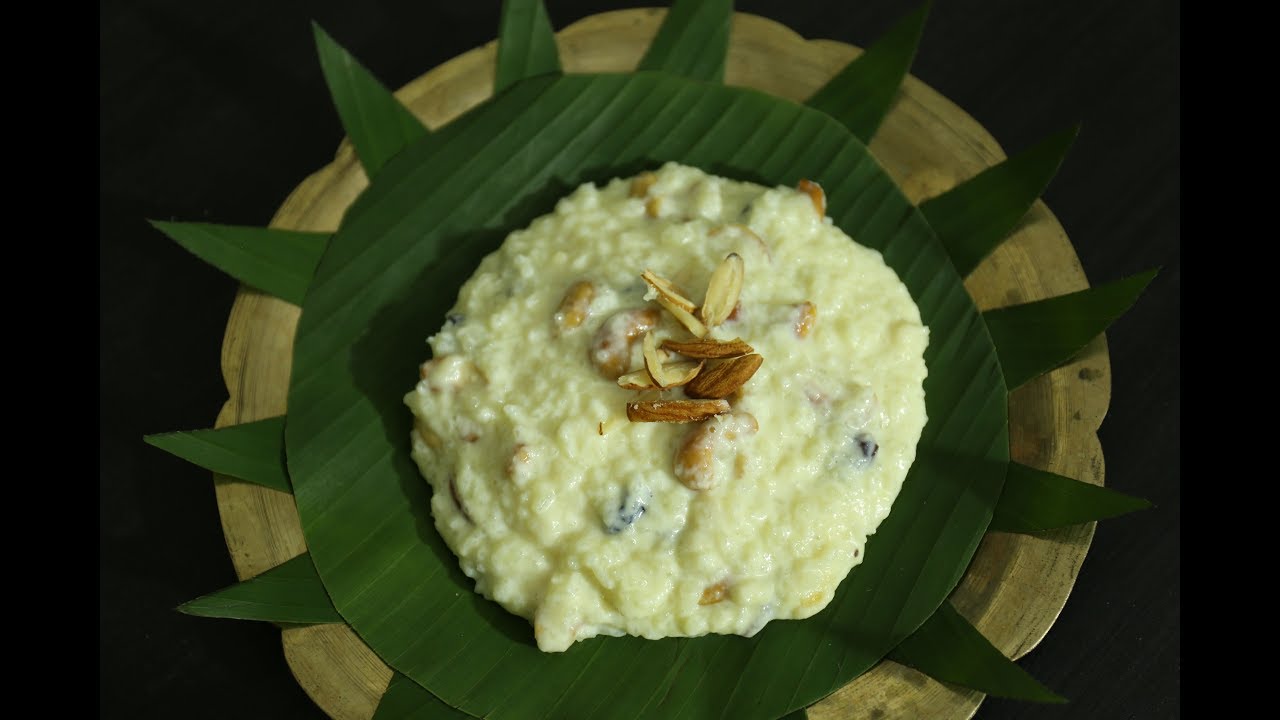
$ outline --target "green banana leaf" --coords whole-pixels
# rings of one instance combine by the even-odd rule
[[[198,257],[244,283],[299,306],[329,238],[329,234],[254,227],[156,221],[151,220],[152,225]]]
[[[1128,309],[1159,271],[1151,270],[1113,282],[1064,295],[1015,306],[985,311],[983,319],[997,347],[1007,386],[1011,390],[1042,374],[1069,362],[1091,341]]]
[[[936,679],[957,684],[995,696],[1045,703],[1065,703],[1066,699],[1049,690],[997,649],[950,604],[946,602],[917,632],[898,645],[890,655],[893,660],[919,670]]]
[[[927,2],[902,19],[882,37],[867,47],[863,54],[850,63],[807,100],[806,104],[827,113],[841,122],[857,137],[865,143],[869,143],[897,97],[900,84],[907,73],[914,58],[932,4]]]
[[[407,677],[399,673],[395,673],[379,702],[372,720],[470,720],[471,716],[448,705]]]
[[[178,607],[180,612],[198,616],[255,620],[292,624],[341,623],[343,619],[334,608],[307,553],[304,553],[251,579],[188,602]]]
[[[911,61],[929,6],[912,14],[809,101],[827,114],[752,91],[705,84],[723,79],[731,2],[677,0],[635,75],[561,77],[549,21],[541,2],[507,0],[499,43],[496,99],[430,135],[379,82],[317,27],[316,41],[335,103],[372,182],[333,236],[215,228],[202,237],[190,226],[156,225],[225,271],[286,299],[305,303],[296,343],[284,447],[310,554],[183,607],[184,612],[285,622],[346,621],[396,671],[377,717],[804,717],[804,707],[846,683],[893,650],[925,667],[935,660],[937,677],[987,690],[1011,679],[1008,660],[984,656],[980,634],[959,632],[945,597],[960,578],[998,506],[1008,464],[1006,369],[1010,388],[1066,359],[1128,307],[1141,287],[1096,292],[979,315],[964,290],[947,251],[975,262],[999,241],[1043,187],[1066,148],[1030,152],[1034,172],[1017,172],[1018,157],[954,191],[964,214],[942,201],[918,211],[907,202],[857,138],[874,133]],[[723,175],[773,185],[809,178],[824,185],[833,221],[863,243],[880,250],[909,288],[931,330],[926,388],[929,418],[916,461],[891,514],[868,544],[866,561],[851,573],[828,608],[807,622],[774,622],[754,638],[596,638],[553,656],[535,650],[528,624],[477,596],[430,523],[429,488],[408,456],[409,418],[399,399],[415,379],[424,339],[439,327],[464,278],[510,232],[551,209],[556,199],[581,182],[630,174],[675,159]],[[152,443],[203,465],[229,462],[189,432]],[[230,444],[237,461],[266,465],[269,453]],[[1026,482],[1020,507],[1032,507],[1053,493]],[[1075,512],[1090,512],[1091,496],[1079,496]],[[940,241],[927,219],[950,229]]]
[[[1078,133],[1080,126],[1074,126],[1048,137],[1030,148],[982,172],[940,195],[922,202],[919,208],[947,248],[959,273],[966,277],[1002,242],[1023,218],[1054,176]]]
[[[284,415],[259,421],[216,429],[172,432],[145,436],[144,441],[206,469],[284,492],[292,492],[285,464],[284,437]]]
[[[367,174],[372,175],[379,171],[388,159],[428,132],[419,120],[411,113],[363,66],[317,24],[313,23],[314,38],[325,79],[343,125]]]
[[[504,0],[501,16],[494,85],[495,94],[504,90],[516,81],[533,76],[560,72],[559,56],[554,34],[543,3],[537,0]]]
[[[778,717],[813,702],[868,668],[928,618],[958,581],[990,519],[1007,463],[1007,398],[992,344],[950,261],[928,226],[856,138],[823,113],[749,90],[706,85],[662,74],[542,77],[517,83],[501,96],[411,146],[388,162],[347,214],[310,286],[296,341],[286,438],[290,472],[308,546],[335,605],[356,631],[393,667],[469,714],[497,717],[701,717],[713,706],[734,717]],[[464,278],[511,230],[525,225],[576,184],[637,171],[673,158],[737,178],[789,185],[807,177],[824,185],[834,222],[862,242],[881,251],[912,292],[931,331],[926,392],[930,421],[898,502],[915,512],[891,514],[867,546],[867,561],[850,575],[829,607],[810,621],[773,623],[753,639],[720,636],[654,641],[626,638],[593,640],[554,656],[535,649],[528,624],[477,596],[430,524],[429,490],[408,455],[409,418],[399,399],[415,379],[424,338],[439,327]]]
[[[718,83],[723,81],[731,26],[732,0],[675,0],[657,34],[637,68],[642,71],[663,71],[695,79]]]
[[[990,529],[1007,532],[1031,533],[1109,518],[1152,507],[1148,501],[1121,493],[1112,489],[1083,482],[1046,471],[1011,462],[1003,491],[994,513]]]

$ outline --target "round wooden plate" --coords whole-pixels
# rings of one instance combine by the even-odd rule
[[[1032,536],[989,533],[951,600],[999,649],[1016,659],[1032,649],[1046,633],[1064,605],[1092,539],[1093,523]],[[1101,485],[1104,465],[1096,432],[1108,407],[1110,368],[1104,338],[1099,338],[1074,362],[1015,391],[1010,397],[1011,455],[1017,461]],[[870,147],[874,154],[914,202],[939,193],[1006,157],[995,141],[972,117],[914,77],[907,77],[900,96]],[[298,307],[248,288],[241,288],[230,314],[222,351],[222,367],[230,398],[217,419],[218,427],[284,414]],[[752,87],[795,101],[803,101],[862,51],[839,41],[807,40],[768,18],[739,13],[734,15],[726,84]],[[1038,201],[1017,232],[971,275],[965,285],[981,310],[1083,289],[1088,282],[1065,232],[1045,205]],[[333,718],[359,720],[370,718],[392,672],[345,624],[284,629],[283,650],[296,678],[313,700]],[[943,684],[888,660],[809,709],[810,718],[971,718],[984,695]],[[307,550],[291,495],[215,475],[216,492],[227,545],[240,579],[251,577]],[[636,9],[593,15],[562,30],[557,36],[563,67],[570,74],[632,71],[655,34],[666,10]],[[396,95],[431,128],[440,126],[491,96],[496,44],[491,43],[450,60],[402,88]],[[336,230],[344,211],[368,183],[349,143],[344,141],[332,163],[305,180],[283,204],[271,224],[277,227],[330,232]]]

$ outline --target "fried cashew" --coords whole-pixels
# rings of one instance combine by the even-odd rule
[[[590,361],[600,374],[607,379],[614,381],[631,369],[631,360],[635,344],[641,340],[646,333],[656,327],[660,320],[660,313],[655,307],[624,310],[618,312],[607,318],[596,333],[588,350]]]
[[[688,488],[697,491],[709,490],[717,486],[722,480],[717,469],[716,457],[735,450],[734,443],[741,438],[755,434],[758,430],[758,423],[755,417],[748,412],[736,411],[703,422],[692,428],[677,448],[673,459],[674,473],[677,479]]]

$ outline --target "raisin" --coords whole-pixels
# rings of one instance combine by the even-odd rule
[[[855,441],[863,458],[869,461],[874,459],[878,451],[879,447],[873,437],[868,433],[863,432],[855,436]]]
[[[606,533],[615,534],[622,532],[640,519],[646,511],[646,506],[642,498],[627,492],[624,496],[615,513],[613,513],[605,527]]]

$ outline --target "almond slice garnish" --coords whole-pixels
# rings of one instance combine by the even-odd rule
[[[724,400],[655,400],[627,403],[627,418],[633,422],[672,422],[679,423],[698,422],[730,411],[730,404]]]
[[[744,385],[752,377],[762,364],[764,358],[756,353],[724,361],[701,373],[684,388],[688,397],[717,399],[728,397]]]
[[[684,341],[664,340],[661,344],[661,348],[695,359],[719,359],[737,357],[755,352],[754,348],[739,338],[729,341],[722,341],[709,338],[703,338]]]
[[[683,386],[692,381],[702,371],[705,361],[677,361],[670,363],[664,363],[661,370],[663,377],[659,383],[665,389]]]
[[[655,299],[665,308],[687,329],[697,337],[704,337],[708,332],[708,328],[692,314],[696,307],[689,299],[680,294],[670,282],[649,270],[645,270],[641,276],[650,287],[654,294],[653,298],[646,294],[646,299]]]
[[[691,299],[686,298],[676,286],[668,280],[658,275],[651,270],[646,269],[640,276],[660,297],[664,297],[673,304],[691,313],[698,308]]]
[[[624,389],[631,390],[643,390],[656,389],[658,386],[647,369],[642,369],[622,375],[617,380],[617,384]]]
[[[704,303],[700,311],[702,321],[709,327],[718,326],[726,320],[737,305],[744,281],[745,271],[743,259],[736,253],[730,253],[711,275]]]
[[[704,337],[708,334],[709,330],[698,318],[691,313],[679,307],[670,304],[663,298],[659,295],[658,302],[669,310],[676,319],[691,333],[699,338]]]
[[[819,184],[815,182],[805,179],[801,179],[797,186],[797,190],[808,194],[816,210],[819,217],[825,217],[826,203],[825,193]]]
[[[658,387],[665,389],[684,385],[694,379],[702,369],[704,363],[685,361],[666,364],[665,351],[659,349],[655,334],[650,332],[645,335],[642,347],[646,370]]]

